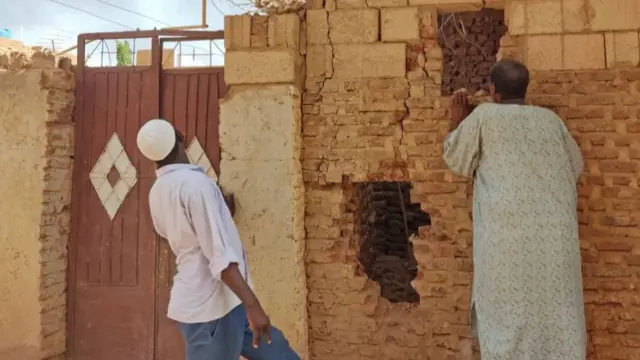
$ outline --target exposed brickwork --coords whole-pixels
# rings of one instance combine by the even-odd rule
[[[640,321],[640,304],[635,293],[640,272],[639,250],[640,230],[638,172],[640,168],[640,97],[640,69],[569,72],[538,72],[532,74],[531,102],[555,109],[563,118],[581,147],[585,161],[585,171],[579,183],[579,214],[586,311],[589,333],[590,349],[590,359],[635,359],[640,357],[640,344],[638,340],[638,325]]]
[[[47,69],[42,72],[41,86],[48,91],[49,116],[46,123],[47,131],[46,159],[43,207],[41,222],[41,297],[41,359],[56,359],[64,357],[66,343],[66,292],[67,248],[70,231],[70,207],[72,170],[74,146],[74,129],[73,120],[75,77],[71,69]]]
[[[504,24],[504,11],[492,9],[483,9],[483,11],[445,14],[439,15],[440,29],[438,35],[438,42],[443,52],[443,66],[442,95],[451,95],[456,89],[465,88],[472,93],[482,90],[488,91],[490,69],[495,62],[501,39],[507,30]]]
[[[441,145],[450,125],[446,119],[446,101],[440,98],[442,53],[435,40],[436,23],[427,21],[434,16],[428,9],[421,9],[419,16],[424,27],[419,30],[424,40],[406,47],[405,76],[382,79],[339,79],[339,63],[333,62],[333,77],[308,77],[303,109],[303,168],[307,190],[306,224],[311,352],[314,359],[361,359],[372,358],[401,359],[416,358],[453,359],[472,354],[473,344],[468,328],[469,287],[471,279],[471,236],[467,194],[469,187],[466,182],[453,182],[441,159]],[[419,265],[418,275],[413,284],[420,296],[420,305],[392,304],[379,296],[379,286],[356,271],[357,253],[348,243],[353,236],[355,219],[347,210],[349,195],[343,188],[343,174],[347,181],[396,180],[410,180],[413,185],[411,202],[422,202],[422,208],[432,215],[432,226],[422,227],[420,236],[413,241],[415,257]]]
[[[30,85],[43,90],[46,94],[46,114],[34,114],[35,118],[44,117],[45,136],[44,153],[40,154],[44,162],[42,183],[43,194],[41,208],[40,224],[33,224],[34,228],[39,226],[40,258],[29,260],[40,264],[39,283],[40,281],[39,309],[28,309],[36,312],[40,310],[39,345],[37,359],[48,360],[64,359],[66,344],[66,328],[67,248],[70,231],[70,216],[69,212],[74,141],[74,128],[73,121],[75,77],[74,58],[56,58],[52,52],[38,47],[28,47],[17,41],[0,39],[0,71],[30,71],[39,72],[39,82]],[[20,356],[18,352],[10,355]]]
[[[345,63],[320,61],[309,67],[303,106],[303,167],[306,189],[307,269],[309,296],[310,351],[313,359],[479,359],[478,348],[469,328],[470,285],[472,277],[471,184],[450,174],[442,160],[442,143],[449,129],[448,109],[449,99],[440,95],[443,61],[443,54],[435,39],[435,27],[427,26],[429,15],[421,8],[421,42],[406,45],[406,77],[365,78],[367,71],[346,79]],[[589,329],[589,359],[634,359],[640,357],[637,328],[640,323],[640,306],[634,291],[638,277],[639,208],[635,197],[639,196],[637,171],[640,164],[640,69],[624,70],[532,72],[531,102],[551,107],[562,116],[580,144],[586,160],[586,170],[579,184],[581,245],[583,251],[586,312]],[[432,217],[432,225],[421,228],[419,237],[412,242],[419,272],[413,284],[421,297],[419,305],[392,304],[379,296],[380,287],[357,270],[357,252],[352,245],[356,220],[349,210],[350,192],[346,183],[372,181],[412,181],[412,202],[419,202]],[[518,58],[519,39],[506,36],[502,39],[504,56]],[[331,54],[335,46],[329,42],[322,52]]]

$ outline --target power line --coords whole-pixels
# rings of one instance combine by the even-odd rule
[[[65,7],[75,10],[110,23],[115,24],[126,29],[134,31],[138,29],[136,29],[127,25],[111,19],[104,17],[83,9],[61,2],[57,0],[49,0],[49,1],[59,5]],[[105,4],[119,9],[125,11],[138,15],[163,24],[168,25],[168,24],[156,19],[150,17],[132,10],[124,8],[114,4],[112,4],[102,0],[96,0]],[[206,50],[189,44],[182,44],[192,48],[201,50],[206,52]],[[220,50],[219,46],[214,42],[212,43]],[[220,54],[212,54],[215,55],[222,55]]]
[[[90,12],[80,8],[64,3],[60,2],[56,0],[48,0],[59,5],[65,7],[81,12],[94,17],[102,20],[108,22],[115,24],[127,29],[132,30],[136,30],[124,24],[101,16]]]
[[[95,0],[97,1],[108,6],[137,15],[145,18],[152,21],[157,22],[166,26],[172,26],[172,25],[144,14],[130,9],[128,9],[119,5],[111,3],[107,1],[101,0]]]
[[[226,15],[220,8],[217,4],[215,4],[214,0],[210,0],[211,5],[218,11],[221,15],[226,16]],[[220,47],[217,43],[213,42],[213,44],[220,52],[224,54],[225,52],[224,50],[220,48]],[[231,0],[228,0],[237,7],[242,10],[240,7]]]
[[[142,13],[138,12],[104,0],[95,0],[105,5],[127,12],[147,19],[169,27],[173,26],[173,25],[158,19],[152,17]],[[183,44],[183,45],[204,51],[206,52],[207,50],[193,45],[187,44]],[[219,47],[215,42],[213,42],[214,46],[224,55],[224,50]],[[213,0],[212,3],[213,5]]]
[[[210,0],[211,5],[222,15],[223,15],[223,17],[227,15],[217,6],[213,0]]]

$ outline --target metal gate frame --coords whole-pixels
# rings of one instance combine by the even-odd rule
[[[160,116],[161,98],[162,60],[163,44],[169,42],[220,40],[224,39],[224,31],[195,31],[167,29],[163,30],[149,30],[117,32],[93,33],[80,34],[78,37],[76,75],[76,104],[73,115],[78,119],[82,118],[84,96],[82,91],[86,65],[86,45],[92,42],[104,40],[133,39],[151,39],[151,64],[142,66],[132,65],[133,68],[144,68],[155,74],[155,96],[158,100],[152,111],[154,117]],[[71,230],[68,249],[67,294],[67,301],[66,358],[73,357],[74,335],[74,310],[75,306],[76,274],[77,241],[79,214],[78,203],[78,191],[72,191],[71,208]],[[81,174],[79,170],[81,158],[75,155],[72,181],[73,187],[81,183]],[[81,130],[76,119],[75,137],[79,138]],[[204,68],[191,67],[184,68],[185,72],[191,72]],[[158,252],[156,256],[156,269],[154,273],[154,282],[158,270],[157,265]],[[175,68],[171,71],[181,71],[181,68]],[[154,337],[154,347],[157,346]],[[209,70],[212,67],[204,67]],[[154,304],[156,299],[154,294]]]

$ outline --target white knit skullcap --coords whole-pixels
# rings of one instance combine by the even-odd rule
[[[142,155],[153,161],[159,161],[165,159],[174,147],[176,142],[176,133],[174,128],[168,121],[160,119],[154,119],[146,122],[139,131],[137,137],[137,146]]]

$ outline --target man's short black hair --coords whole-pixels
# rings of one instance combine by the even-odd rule
[[[517,61],[511,60],[499,60],[492,68],[490,74],[490,81],[495,87],[496,93],[500,94],[503,100],[518,99],[524,99],[526,95],[530,77],[529,72],[525,65]]]

